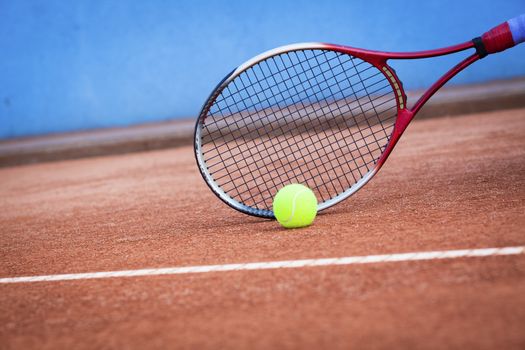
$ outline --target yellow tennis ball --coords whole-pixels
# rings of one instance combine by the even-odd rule
[[[273,205],[273,212],[276,218],[281,225],[286,228],[293,228],[304,227],[310,225],[316,217],[317,211],[317,200],[315,194],[306,186],[299,184],[290,184],[280,189],[274,198]]]

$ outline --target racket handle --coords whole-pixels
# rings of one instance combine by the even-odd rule
[[[522,14],[493,28],[485,33],[480,38],[476,38],[473,40],[476,49],[481,59],[487,55],[505,50],[525,41],[525,14]]]

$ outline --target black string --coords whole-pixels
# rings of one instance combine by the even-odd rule
[[[352,56],[328,50],[298,50],[270,57],[249,68],[231,81],[215,99],[202,122],[201,145],[206,166],[215,183],[229,196],[251,208],[271,210],[273,197],[280,188],[291,183],[302,183],[313,189],[320,203],[334,198],[350,188],[374,167],[389,141],[396,118],[396,98],[390,84],[379,70],[367,62]]]

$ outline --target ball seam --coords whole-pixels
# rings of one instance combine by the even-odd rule
[[[282,220],[283,223],[286,223],[292,220],[294,216],[296,208],[296,201],[298,196],[303,193],[308,191],[307,189],[303,189],[295,194],[293,199],[292,202],[292,210],[290,215],[286,220]]]

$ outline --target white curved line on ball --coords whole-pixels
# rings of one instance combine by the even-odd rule
[[[296,205],[296,201],[298,196],[304,192],[309,191],[306,189],[304,189],[296,193],[293,199],[292,206],[292,211],[290,215],[287,219],[282,221],[284,223],[286,223],[293,219],[294,213],[295,215]]]

